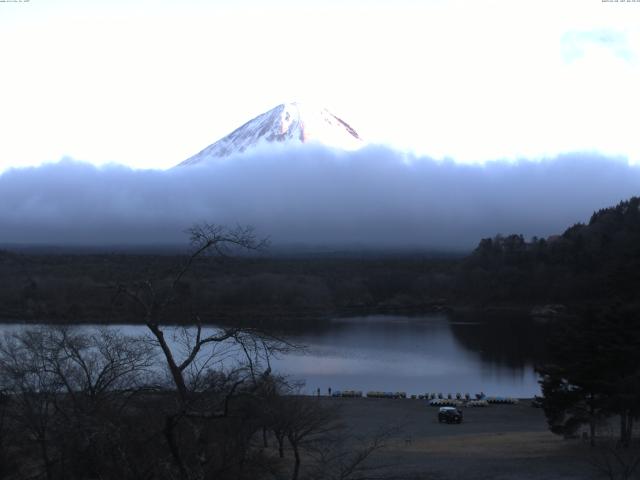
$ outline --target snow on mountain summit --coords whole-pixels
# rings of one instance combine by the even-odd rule
[[[323,145],[346,150],[353,150],[361,147],[363,143],[357,132],[344,121],[324,108],[315,108],[295,102],[280,105],[271,110],[260,115],[246,123],[225,137],[210,145],[200,152],[179,164],[179,166],[193,165],[213,159],[226,157],[235,154],[241,153],[263,142],[284,142],[319,143]]]

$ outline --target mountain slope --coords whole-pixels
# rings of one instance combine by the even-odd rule
[[[351,150],[359,148],[363,143],[357,132],[344,121],[327,110],[313,108],[295,102],[281,105],[256,117],[195,155],[179,164],[179,166],[188,166],[241,153],[264,142],[300,142],[304,143],[313,142],[340,149]]]
[[[546,239],[534,238],[528,243],[521,234],[482,239],[472,254],[463,262],[461,290],[485,302],[498,302],[563,303],[591,301],[608,302],[613,300],[639,305],[638,294],[640,287],[640,197],[633,197],[614,206],[594,212],[588,224],[578,223],[566,229],[562,235],[555,235]]]

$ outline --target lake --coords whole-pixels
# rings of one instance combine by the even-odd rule
[[[305,345],[305,350],[286,354],[272,361],[274,371],[305,382],[303,389],[306,393],[315,393],[318,387],[326,395],[328,390],[399,391],[415,394],[434,392],[472,394],[483,392],[489,395],[528,397],[541,393],[533,365],[542,358],[543,331],[541,326],[527,318],[507,315],[477,315],[454,316],[446,314],[431,314],[419,316],[382,315],[334,319],[326,327],[314,332],[293,335],[289,338],[295,343]],[[117,327],[127,334],[136,335],[147,333],[144,326],[123,325]],[[0,326],[0,331],[9,331],[25,327],[13,324]]]
[[[427,315],[419,317],[389,316],[374,316],[332,320],[331,328],[325,331],[296,336],[294,340],[308,346],[305,352],[288,355],[274,362],[274,369],[306,381],[306,391],[312,392],[319,387],[324,394],[330,386],[334,390],[353,389],[357,390],[404,391],[415,394],[432,392],[453,393],[471,393],[484,392],[490,395],[529,397],[541,393],[533,366],[541,354],[538,342],[543,339],[538,327],[527,319],[483,318],[452,318],[446,315]]]

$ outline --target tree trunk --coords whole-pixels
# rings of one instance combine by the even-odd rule
[[[291,442],[294,454],[295,463],[294,464],[294,469],[292,477],[292,480],[298,480],[300,465],[300,456],[298,448],[297,443],[295,443]]]
[[[163,352],[180,398],[184,405],[187,400],[187,388],[184,379],[183,373],[178,366],[173,356],[172,352],[165,339],[164,334],[157,325],[147,321],[147,326],[156,338]]]
[[[589,417],[590,433],[590,446],[595,447],[596,424],[595,415],[595,411],[593,403],[593,395],[591,395],[589,405],[589,413],[590,413]]]
[[[49,458],[47,445],[45,439],[41,439],[40,441],[41,453],[43,461],[45,467],[46,475],[47,480],[53,480],[53,474],[51,466],[51,462]]]
[[[284,458],[284,445],[283,447],[284,441],[284,437],[279,435],[276,435],[276,437],[278,444],[278,448],[279,456],[280,458]]]
[[[620,416],[620,443],[622,447],[627,448],[630,446],[632,434],[633,422],[631,413],[627,410],[623,410]]]
[[[167,416],[165,419],[165,425],[163,431],[166,440],[170,451],[177,467],[179,468],[182,478],[186,480],[189,476],[181,457],[181,455],[178,446],[175,441],[174,433],[174,429],[176,425],[173,416]]]

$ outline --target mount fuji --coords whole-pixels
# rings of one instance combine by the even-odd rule
[[[364,143],[358,133],[346,122],[324,108],[315,108],[296,102],[286,104],[282,104],[256,117],[235,130],[228,135],[207,147],[195,155],[182,162],[177,166],[184,166],[193,165],[238,154],[255,147],[260,144],[277,142],[284,143],[316,143],[335,148],[346,150],[354,150],[360,148]]]

